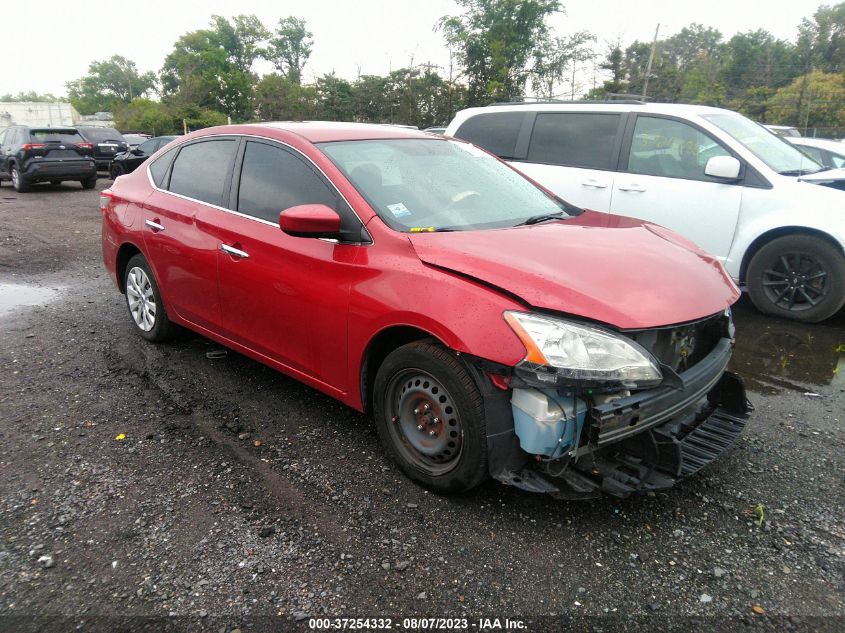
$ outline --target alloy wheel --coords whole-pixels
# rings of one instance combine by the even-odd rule
[[[156,303],[151,282],[145,271],[139,267],[132,267],[127,276],[126,295],[130,313],[136,325],[144,332],[149,332],[155,326],[156,312]]]
[[[781,255],[763,274],[763,285],[766,295],[774,305],[792,311],[801,311],[811,309],[824,300],[828,290],[828,273],[821,262],[812,254],[803,252],[794,252]]]

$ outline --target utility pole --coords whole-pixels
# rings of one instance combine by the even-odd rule
[[[654,58],[656,46],[657,41],[659,32],[660,24],[658,23],[656,28],[652,45],[647,66],[645,78],[642,95],[644,99],[647,95],[648,85]]]

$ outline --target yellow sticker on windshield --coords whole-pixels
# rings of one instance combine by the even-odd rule
[[[429,232],[433,232],[436,230],[433,226],[431,227],[412,227],[408,230],[412,233]]]

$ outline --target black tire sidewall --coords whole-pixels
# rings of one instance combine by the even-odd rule
[[[27,192],[29,188],[29,184],[25,180],[17,165],[14,165],[10,171],[10,178],[12,178],[13,186],[16,191],[21,193],[23,192]],[[17,171],[18,175],[17,182],[17,186],[14,185],[14,179],[12,176],[12,171]]]
[[[388,455],[409,478],[439,493],[452,494],[466,492],[488,479],[487,460],[486,424],[484,414],[483,398],[471,375],[463,366],[463,362],[443,346],[430,341],[420,341],[403,346],[395,350],[387,357],[378,369],[374,383],[373,412],[379,437]],[[408,460],[394,444],[395,440],[390,430],[392,410],[387,401],[387,390],[392,378],[399,372],[409,368],[420,369],[432,375],[448,391],[459,413],[462,427],[462,451],[457,465],[450,471],[441,475],[434,476]]]
[[[152,342],[161,342],[171,337],[173,327],[168,317],[158,286],[157,282],[147,261],[143,255],[136,254],[129,260],[125,269],[123,282],[124,286],[124,300],[131,323],[138,334],[143,338]],[[156,306],[156,314],[154,326],[150,331],[144,331],[139,327],[132,316],[128,301],[128,296],[126,292],[129,272],[135,267],[143,269],[150,281]]]
[[[97,179],[95,176],[90,178],[84,179],[80,181],[83,188],[86,189],[94,189],[96,186]]]
[[[807,322],[819,322],[832,316],[841,309],[845,301],[845,259],[835,246],[820,238],[808,235],[790,235],[773,240],[761,248],[751,260],[746,277],[746,283],[752,303],[762,312],[790,319]],[[803,311],[792,311],[774,304],[766,294],[763,285],[763,274],[782,254],[800,252],[811,254],[820,261],[828,275],[829,288],[825,299],[816,306]]]

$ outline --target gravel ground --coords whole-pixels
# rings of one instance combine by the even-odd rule
[[[232,351],[220,355],[217,344],[187,332],[168,345],[145,344],[131,329],[122,300],[102,268],[97,193],[69,184],[17,195],[6,182],[0,191],[0,520],[0,630],[41,630],[158,628],[223,631],[307,627],[309,617],[392,617],[394,629],[406,618],[426,616],[468,618],[468,629],[484,630],[482,618],[519,619],[531,631],[581,626],[597,630],[845,630],[845,432],[845,326],[845,313],[826,324],[808,327],[765,318],[742,302],[735,311],[739,334],[733,367],[746,377],[756,412],[736,448],[698,476],[665,493],[587,502],[560,502],[490,483],[467,496],[443,499],[409,482],[383,457],[372,423],[359,413]]]

